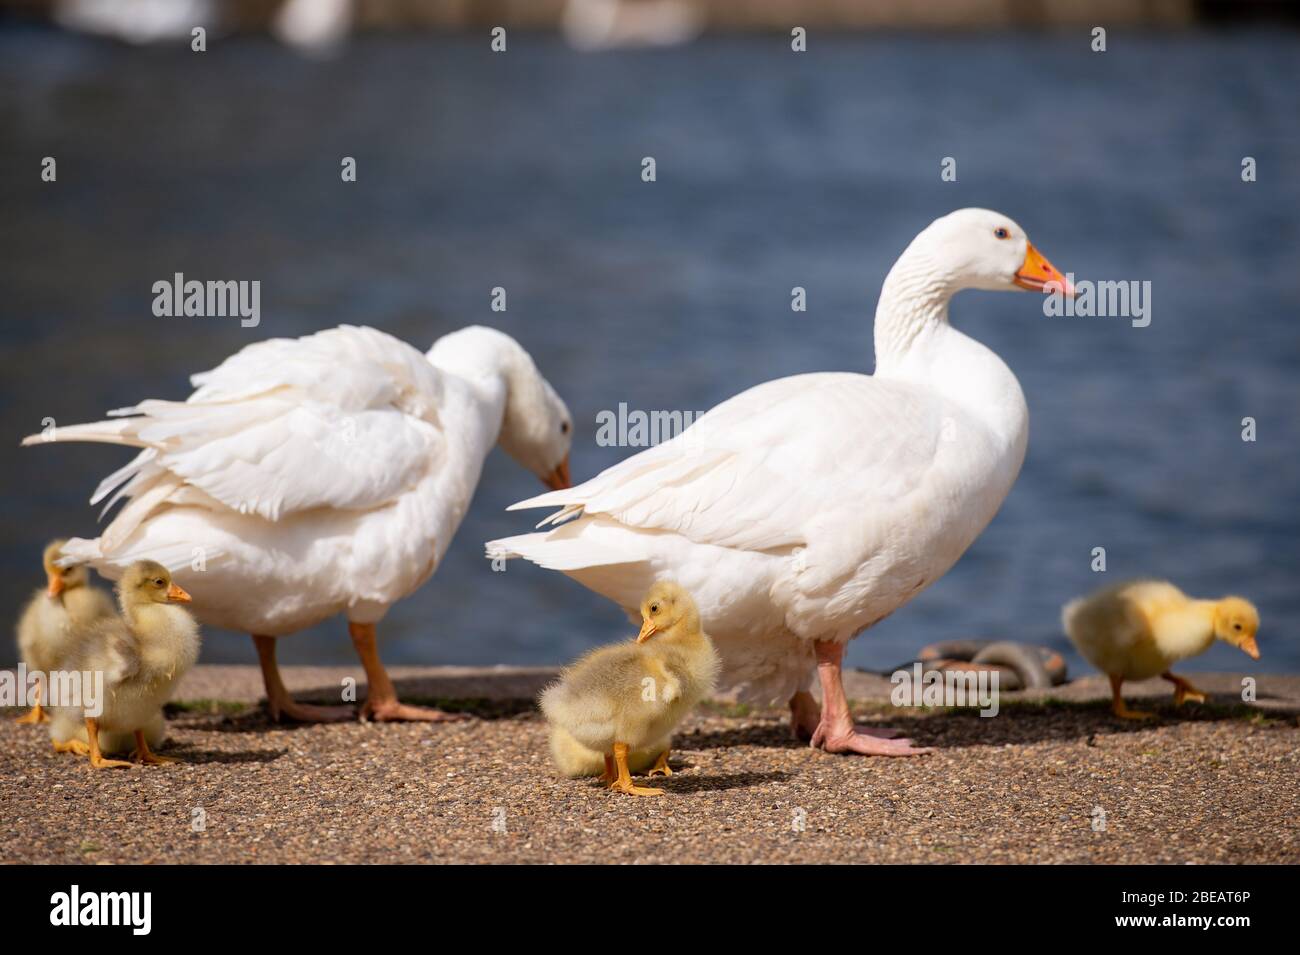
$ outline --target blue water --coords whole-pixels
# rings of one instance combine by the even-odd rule
[[[492,56],[481,38],[364,37],[336,61],[302,62],[260,38],[223,41],[208,53],[125,47],[12,28],[0,34],[0,358],[0,432],[10,444],[1,475],[0,607],[13,611],[40,576],[35,557],[48,537],[95,532],[89,492],[127,453],[100,445],[13,450],[43,419],[86,420],[145,396],[183,398],[188,374],[261,337],[299,335],[342,322],[374,324],[421,347],[469,322],[493,323],[519,338],[569,402],[578,421],[572,473],[584,479],[628,452],[595,446],[595,414],[607,408],[702,410],[763,379],[815,370],[871,370],[871,319],[881,279],[902,248],[931,219],[961,205],[993,206],[1018,220],[1053,263],[1079,277],[1151,280],[1153,323],[1140,330],[1119,319],[1045,319],[1034,296],[965,292],[954,302],[954,323],[1001,353],[1020,377],[1032,414],[1025,470],[997,519],[949,575],[851,647],[851,663],[886,668],[934,640],[973,636],[1030,639],[1065,648],[1057,619],[1062,601],[1126,575],[1163,575],[1200,596],[1239,592],[1259,603],[1263,671],[1300,670],[1300,401],[1300,274],[1297,270],[1300,44],[1295,33],[1116,35],[1100,56],[1076,35],[822,37],[800,57],[779,38],[714,39],[674,51],[579,56],[545,35],[513,35],[508,55]],[[435,579],[392,611],[380,633],[389,663],[555,663],[628,630],[620,612],[565,578],[522,564],[495,575],[480,555],[483,540],[525,530],[532,516],[503,509],[539,486],[499,451],[490,458],[472,510]],[[262,325],[244,330],[232,319],[153,319],[150,284],[172,274],[262,281]],[[341,620],[283,643],[285,661],[352,662]],[[253,661],[246,636],[209,632],[206,661]],[[1246,668],[1246,657],[1219,646],[1186,669]],[[39,182],[40,157],[58,158],[58,184]],[[340,157],[358,157],[359,182],[340,183]],[[1259,182],[1240,182],[1241,157],[1257,157]],[[808,313],[790,312],[793,285],[808,288]],[[508,289],[508,312],[489,311],[491,287]],[[656,157],[658,182],[640,181],[640,158]],[[957,158],[958,182],[939,181],[943,156]],[[1106,547],[1108,573],[1090,571],[1090,551]],[[1242,417],[1258,419],[1258,441],[1240,440]]]

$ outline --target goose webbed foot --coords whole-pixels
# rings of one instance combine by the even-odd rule
[[[818,732],[821,722],[821,709],[812,694],[806,691],[799,691],[790,699],[791,721],[791,732],[793,737],[801,742],[810,743]],[[865,724],[857,724],[852,728],[858,734],[879,739],[893,739],[905,737],[905,731],[898,729]]]
[[[442,722],[460,721],[469,718],[462,714],[450,713],[437,709],[404,704],[399,701],[394,687],[377,653],[375,625],[349,622],[349,631],[356,651],[365,671],[368,683],[368,697],[361,709],[360,718],[379,722],[398,721]]]
[[[268,714],[273,722],[289,721],[307,723],[324,723],[354,721],[357,717],[357,710],[353,707],[344,705],[328,706],[309,704],[298,702],[286,694],[278,699],[268,698]]]
[[[278,723],[287,720],[306,723],[350,721],[356,719],[356,709],[350,706],[325,706],[302,703],[295,701],[283,683],[276,659],[276,637],[253,635],[252,639],[257,650],[266,692],[268,714],[272,722]]]
[[[932,747],[915,747],[912,739],[897,735],[899,731],[874,727],[854,726],[850,721],[837,725],[824,722],[819,725],[810,742],[811,746],[830,753],[896,757],[925,755],[934,751]]]
[[[932,748],[914,746],[911,739],[901,736],[897,730],[871,726],[855,726],[843,685],[841,672],[844,644],[836,641],[816,641],[814,645],[822,690],[823,704],[820,719],[810,739],[810,746],[832,753],[895,757],[916,756],[933,752]]]
[[[791,733],[794,738],[802,742],[809,742],[816,731],[821,719],[821,708],[810,692],[805,690],[796,692],[791,698],[789,704],[791,715]]]
[[[464,714],[448,712],[434,708],[424,707],[401,703],[395,696],[390,698],[368,698],[362,706],[360,716],[361,720],[370,720],[378,722],[401,721],[434,722],[448,722],[461,721],[469,718]]]

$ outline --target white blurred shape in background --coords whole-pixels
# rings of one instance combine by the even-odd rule
[[[209,0],[57,0],[53,19],[67,30],[114,37],[135,44],[188,40],[194,27],[212,28],[216,22],[214,4]]]
[[[674,46],[689,43],[699,36],[704,26],[703,12],[688,0],[567,0],[561,22],[561,30],[567,42],[575,49],[588,51],[632,47]]]
[[[276,15],[272,25],[272,32],[283,43],[309,55],[327,56],[338,51],[350,36],[354,17],[353,0],[287,0]]]

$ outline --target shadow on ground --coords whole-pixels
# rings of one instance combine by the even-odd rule
[[[165,755],[182,759],[185,763],[200,764],[236,764],[271,763],[288,753],[287,749],[230,752],[199,749],[188,743],[172,741],[164,749]],[[209,728],[196,725],[191,728]]]
[[[1264,725],[1297,724],[1295,715],[1271,714],[1244,705],[1227,695],[1199,704],[1187,704],[1177,709],[1171,703],[1157,704],[1144,700],[1145,709],[1154,714],[1153,720],[1121,720],[1112,714],[1108,703],[1096,702],[1065,702],[1057,701],[1004,703],[997,717],[980,717],[977,710],[932,710],[913,715],[894,710],[882,715],[878,708],[867,714],[858,713],[858,722],[898,728],[920,745],[951,749],[972,746],[993,746],[1079,740],[1090,741],[1097,734],[1130,733],[1176,723],[1239,721]],[[681,748],[708,749],[753,746],[772,748],[806,748],[807,743],[794,739],[783,716],[761,715],[740,726],[721,729],[698,729],[682,738]]]

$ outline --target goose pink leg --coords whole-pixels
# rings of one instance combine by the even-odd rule
[[[794,738],[803,742],[810,742],[821,721],[821,707],[809,691],[797,691],[789,701],[791,713],[791,733]],[[884,739],[900,738],[906,734],[900,730],[861,724],[856,724],[855,729],[859,734]]]
[[[791,713],[791,733],[795,739],[806,742],[811,740],[820,723],[821,715],[820,707],[811,693],[804,689],[795,693],[789,701]]]
[[[927,747],[915,748],[909,738],[883,738],[879,733],[895,731],[873,729],[867,731],[855,726],[842,681],[842,662],[845,645],[832,641],[815,641],[815,649],[823,702],[820,718],[809,745],[831,753],[871,755],[896,757],[921,755],[934,751]]]

